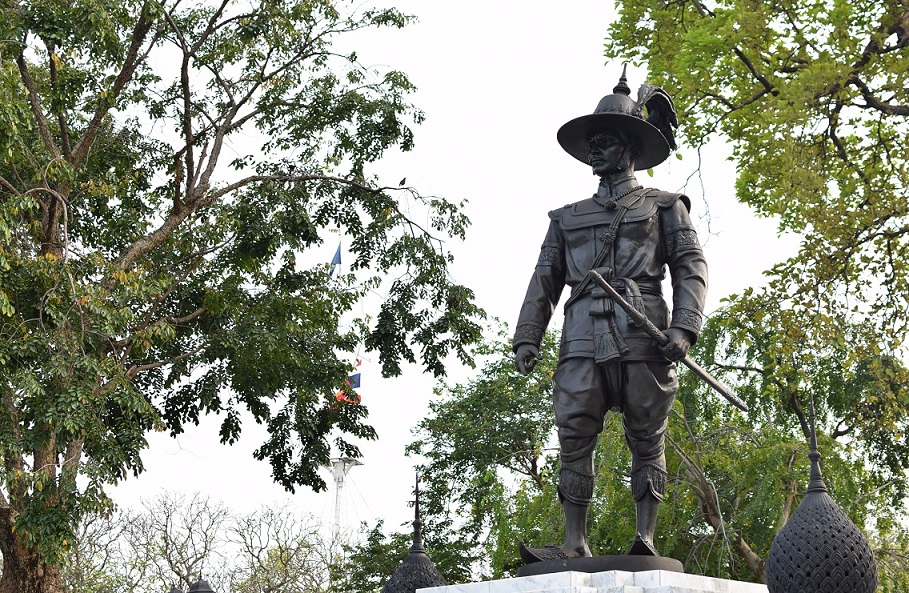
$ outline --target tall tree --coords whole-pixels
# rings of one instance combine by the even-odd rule
[[[737,344],[743,349],[754,348],[745,338],[748,331],[773,337],[765,345],[781,360],[790,359],[795,363],[762,367],[776,382],[792,382],[807,362],[819,362],[829,348],[836,350],[844,368],[854,368],[882,383],[894,375],[896,366],[887,362],[903,358],[909,302],[909,269],[904,265],[909,248],[909,206],[905,194],[905,181],[909,176],[909,147],[904,140],[909,132],[909,2],[894,0],[871,5],[796,0],[768,3],[739,0],[718,2],[646,0],[642,2],[619,2],[620,18],[610,26],[606,49],[607,57],[634,59],[650,66],[651,78],[671,91],[679,107],[683,142],[699,148],[716,135],[731,143],[738,173],[736,196],[760,215],[778,217],[780,231],[793,231],[803,236],[799,253],[769,270],[769,286],[730,297],[730,313],[742,327]],[[901,403],[889,389],[879,395],[890,399],[868,402],[888,419],[890,436],[898,436],[908,429],[898,416]],[[835,430],[856,430],[856,424],[847,422]],[[814,394],[826,400],[827,392]]]
[[[732,296],[713,326],[714,340],[704,348],[706,359],[744,389],[760,396],[754,404],[784,429],[806,431],[809,395],[818,403],[820,430],[868,459],[866,470],[896,513],[904,513],[907,441],[905,347],[909,285],[905,260],[909,246],[909,209],[904,191],[909,172],[909,147],[904,140],[909,132],[909,2],[890,0],[869,5],[801,0],[766,3],[747,0],[662,2],[619,0],[619,17],[609,28],[605,55],[647,63],[653,80],[672,92],[679,108],[683,142],[699,148],[718,135],[731,144],[737,169],[736,196],[760,215],[777,217],[780,231],[794,231],[803,238],[797,254],[768,270],[769,285]],[[886,515],[863,525],[876,537],[893,537],[887,525],[900,516]],[[877,549],[898,569],[904,564],[897,547],[882,546]]]
[[[254,455],[271,463],[275,480],[287,488],[325,486],[315,469],[329,457],[329,437],[346,456],[359,454],[350,437],[375,438],[355,397],[334,398],[360,345],[377,352],[385,375],[399,374],[402,361],[418,362],[437,375],[444,374],[443,359],[451,353],[468,362],[467,347],[480,335],[472,292],[445,273],[451,259],[444,240],[463,237],[468,222],[456,204],[403,187],[384,187],[369,170],[388,148],[411,149],[411,124],[424,116],[406,100],[413,87],[402,72],[369,70],[352,54],[333,49],[339,37],[366,28],[404,27],[410,19],[396,10],[370,10],[328,0],[213,1],[204,3],[4,0],[0,5],[0,444],[3,456],[0,496],[0,547],[4,562],[0,592],[59,591],[58,563],[72,543],[78,517],[107,503],[102,486],[143,470],[140,455],[150,429],[177,433],[204,414],[220,414],[222,442],[236,441],[244,418],[267,425],[270,436]],[[351,273],[329,277],[328,266],[311,250],[338,230],[352,255]],[[354,314],[354,306],[368,295],[377,295],[375,316]]]
[[[781,230],[792,230],[805,236],[798,255],[773,269],[773,291],[809,311],[840,311],[845,298],[856,312],[882,325],[889,346],[900,343],[908,324],[904,314],[909,292],[904,262],[909,241],[909,206],[905,197],[905,181],[909,176],[909,148],[904,141],[909,129],[909,3],[899,0],[862,4],[838,1],[785,0],[769,3],[747,0],[665,2],[660,0],[618,1],[620,16],[609,28],[605,55],[647,63],[654,81],[666,87],[678,103],[683,141],[699,148],[717,134],[731,144],[738,174],[736,186],[738,200],[753,207],[759,215],[778,217]]]

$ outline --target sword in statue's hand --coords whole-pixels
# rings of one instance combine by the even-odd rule
[[[617,304],[627,313],[630,318],[661,346],[668,344],[669,338],[646,317],[646,315],[636,309],[626,300],[595,270],[591,270],[588,275],[597,285],[604,289]],[[696,375],[736,407],[745,412],[749,411],[748,405],[727,387],[689,357],[686,356],[680,361]]]

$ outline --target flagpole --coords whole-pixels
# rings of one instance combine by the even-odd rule
[[[350,469],[357,466],[363,465],[361,461],[348,457],[339,457],[331,460],[331,467],[335,485],[335,498],[334,519],[332,545],[337,544],[340,532],[342,491],[345,483],[345,478]]]

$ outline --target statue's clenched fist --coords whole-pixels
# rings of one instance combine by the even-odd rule
[[[667,328],[664,332],[669,340],[665,346],[660,347],[661,353],[668,359],[675,362],[684,358],[695,339],[691,333],[683,329],[677,328]]]
[[[515,365],[517,370],[524,375],[528,375],[533,369],[537,363],[541,360],[539,348],[531,344],[520,344],[515,351]]]

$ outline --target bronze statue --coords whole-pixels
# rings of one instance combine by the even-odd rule
[[[551,220],[518,320],[513,345],[517,369],[527,375],[539,358],[539,344],[565,285],[572,289],[566,303],[558,367],[553,378],[553,395],[561,458],[558,492],[566,520],[565,542],[559,547],[530,548],[520,545],[525,562],[591,556],[586,534],[586,516],[594,485],[593,453],[607,410],[621,411],[627,444],[632,454],[631,489],[635,501],[637,535],[627,554],[657,556],[653,542],[659,505],[663,497],[667,478],[664,445],[667,420],[678,386],[675,362],[684,358],[700,332],[707,285],[707,266],[689,215],[690,203],[685,195],[641,187],[633,172],[661,164],[675,147],[673,128],[678,125],[672,100],[662,89],[644,83],[634,101],[624,71],[616,88],[600,101],[594,113],[571,120],[558,131],[557,140],[569,154],[590,166],[601,182],[594,196],[548,213]],[[666,335],[666,345],[658,345],[588,274],[593,269]],[[668,268],[673,290],[671,313],[662,295],[661,283]]]

